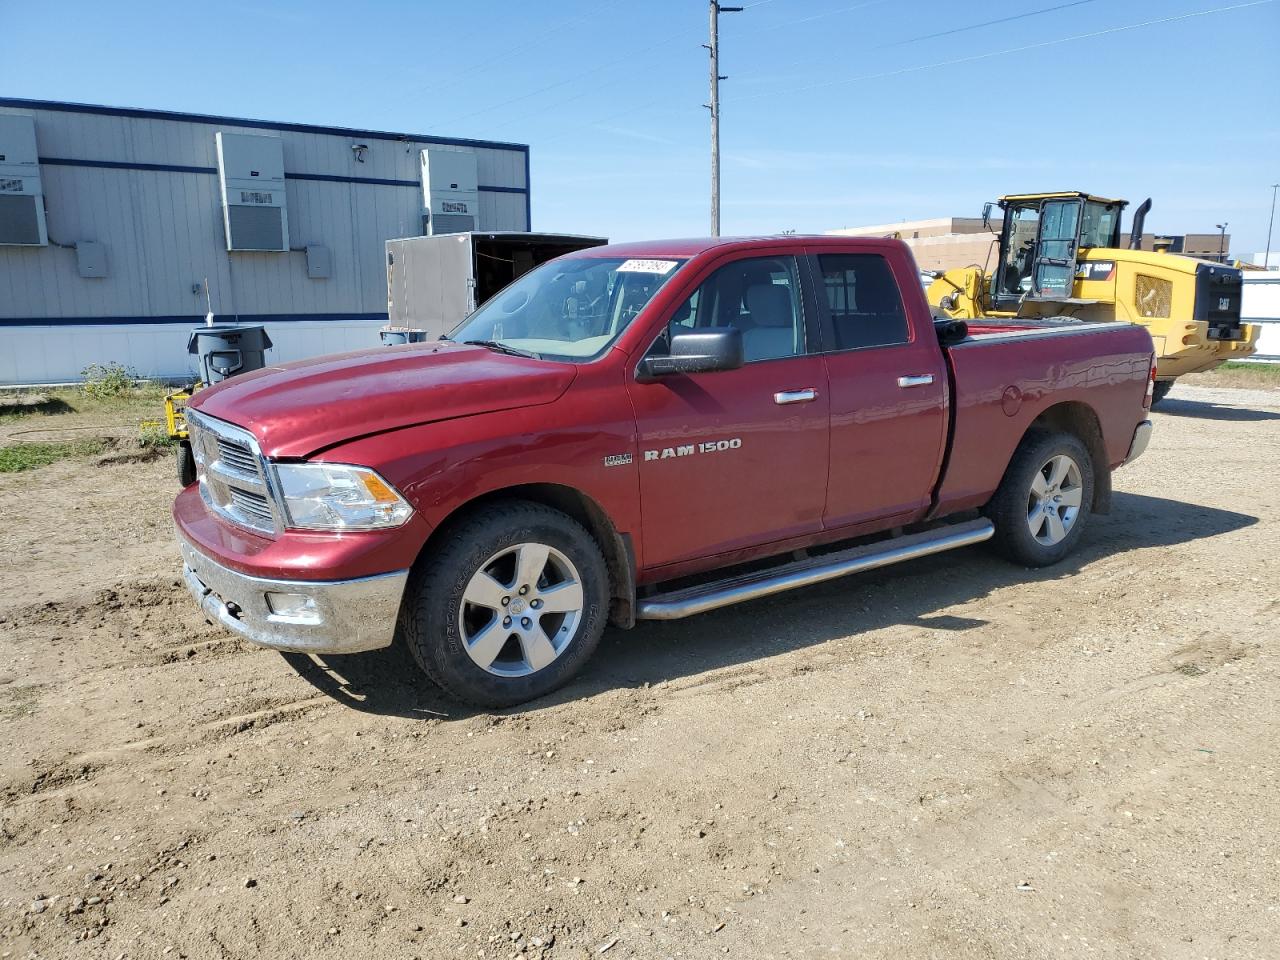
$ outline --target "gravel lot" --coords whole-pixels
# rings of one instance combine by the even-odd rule
[[[1117,474],[1113,516],[1096,520],[1076,558],[1048,572],[1014,569],[978,547],[673,624],[610,632],[583,678],[554,698],[496,716],[461,711],[435,693],[400,650],[319,661],[253,649],[206,625],[178,583],[168,506],[175,489],[172,464],[72,461],[0,478],[0,791],[0,958],[505,957],[1211,958],[1276,956],[1280,937],[1280,739],[1277,734],[1280,585],[1280,392],[1177,386],[1162,408],[1148,456]]]

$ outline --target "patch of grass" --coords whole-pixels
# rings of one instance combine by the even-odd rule
[[[1213,370],[1200,373],[1190,374],[1180,380],[1192,385],[1219,387],[1232,387],[1248,389],[1280,389],[1280,364],[1270,364],[1230,361]]]
[[[163,416],[164,397],[173,389],[163,384],[151,381],[139,381],[122,393],[107,396],[91,395],[81,388],[55,388],[36,394],[13,391],[0,393],[0,423],[32,418],[74,414],[119,414],[143,419]]]
[[[104,364],[92,363],[81,371],[84,382],[82,388],[87,395],[95,399],[101,399],[118,397],[130,392],[138,376],[135,370],[115,362],[111,362]]]
[[[178,439],[170,435],[166,428],[144,424],[141,428],[138,443],[144,449],[156,449],[171,448],[177,445]]]
[[[1280,364],[1274,363],[1252,363],[1236,361],[1229,361],[1219,368],[1220,372],[1229,373],[1246,373],[1280,382]]]
[[[66,459],[96,455],[103,451],[104,443],[96,438],[63,442],[33,443],[21,443],[0,447],[0,473],[19,472],[45,466]]]

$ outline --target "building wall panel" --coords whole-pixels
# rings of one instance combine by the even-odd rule
[[[0,112],[34,116],[51,240],[66,244],[95,239],[106,247],[107,277],[80,278],[74,249],[0,247],[0,383],[69,381],[86,362],[116,360],[158,377],[186,371],[185,341],[189,325],[205,316],[204,278],[219,321],[258,316],[285,330],[283,352],[302,357],[336,346],[378,342],[365,327],[386,313],[385,240],[420,234],[422,201],[418,155],[434,138],[211,118],[0,99]],[[226,252],[213,137],[219,129],[280,136],[283,145],[291,246],[322,244],[332,252],[333,276],[325,280],[307,277],[305,253]],[[527,147],[471,141],[462,145],[477,152],[482,230],[527,230]],[[357,157],[353,143],[367,146]]]

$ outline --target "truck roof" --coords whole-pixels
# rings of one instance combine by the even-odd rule
[[[687,258],[715,249],[749,249],[754,246],[769,245],[837,244],[864,247],[888,246],[901,242],[888,238],[845,237],[820,234],[810,235],[787,234],[762,236],[685,238],[616,243],[586,249],[570,255],[576,257],[624,257],[633,258],[674,257]]]

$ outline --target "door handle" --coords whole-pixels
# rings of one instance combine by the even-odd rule
[[[814,401],[818,393],[815,388],[806,388],[804,389],[776,392],[774,395],[774,402],[779,405]]]
[[[932,374],[908,375],[897,377],[897,383],[900,388],[907,388],[926,385],[931,385],[934,381],[934,377]]]

